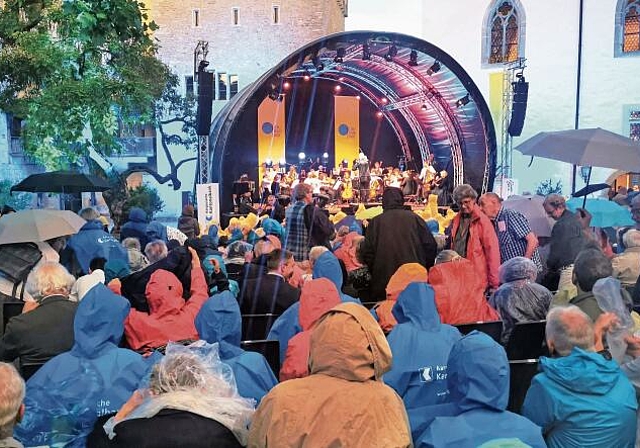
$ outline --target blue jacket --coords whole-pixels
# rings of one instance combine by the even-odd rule
[[[411,423],[418,428],[423,412],[415,412],[416,408],[445,402],[448,394],[447,383],[447,365],[449,354],[454,343],[461,338],[460,332],[453,326],[442,324],[436,307],[433,288],[425,283],[411,283],[399,296],[392,312],[398,323],[387,337],[393,356],[393,365],[391,370],[384,375],[384,382],[395,390],[403,399]],[[417,438],[420,433],[414,433],[412,437]]]
[[[474,331],[454,344],[449,356],[447,382],[449,390],[449,404],[433,406],[424,413],[433,420],[423,433],[414,440],[416,447],[461,448],[469,448],[476,447],[491,440],[517,438],[532,447],[546,447],[540,427],[523,417],[505,410],[508,403],[510,372],[505,350],[490,337],[482,333]]]
[[[113,236],[108,233],[104,232],[102,223],[98,220],[93,220],[85,223],[78,233],[70,238],[67,245],[74,251],[77,260],[84,274],[89,273],[89,265],[91,260],[96,257],[102,257],[108,260],[113,260],[118,259],[128,263],[128,255],[126,249]]]
[[[117,347],[124,333],[124,322],[129,313],[130,303],[124,298],[113,293],[104,284],[98,284],[89,291],[78,305],[74,322],[75,343],[70,351],[59,355],[47,362],[27,383],[25,403],[27,411],[22,422],[15,430],[16,437],[26,446],[58,444],[70,447],[84,447],[86,437],[91,431],[98,417],[117,411],[138,387],[140,382],[147,373],[151,364],[140,355],[130,350]]]
[[[239,306],[237,301],[231,292],[225,291],[209,298],[203,305],[195,319],[195,325],[201,339],[209,343],[218,343],[221,360],[232,368],[235,376],[239,394],[246,398],[252,398],[259,402],[277,383],[275,376],[265,358],[259,353],[245,351],[240,348],[241,336],[241,315]]]
[[[600,354],[574,348],[569,356],[554,359],[542,357],[540,361],[540,373],[534,377],[523,406],[523,415],[542,427],[549,447],[633,447],[636,434],[636,416],[637,404],[635,392],[630,382],[615,362],[604,359]]]
[[[147,218],[146,213],[143,209],[136,207],[132,207],[129,212],[128,221],[121,227],[120,236],[121,241],[129,237],[136,237],[140,242],[142,251],[144,251],[146,245],[149,241],[149,238],[147,234]]]
[[[280,360],[282,364],[286,356],[286,352],[289,340],[298,333],[302,331],[299,321],[299,302],[296,302],[287,309],[273,324],[267,339],[274,339],[280,341]],[[346,294],[342,293],[343,276],[341,267],[338,260],[332,252],[325,252],[315,262],[312,275],[312,279],[322,278],[326,278],[335,284],[341,298],[341,302],[353,302],[361,305],[361,301]]]
[[[155,240],[161,240],[166,243],[168,242],[167,229],[165,225],[158,221],[153,220],[146,225],[146,235],[149,242]],[[143,252],[145,247],[142,247]]]

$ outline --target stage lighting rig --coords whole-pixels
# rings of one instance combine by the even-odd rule
[[[323,62],[322,62],[318,56],[315,56],[312,58],[312,62],[318,72],[324,70],[325,67]]]
[[[418,54],[416,50],[411,50],[409,58],[409,66],[418,66]]]
[[[466,105],[470,102],[470,97],[468,92],[464,97],[462,97],[456,101],[456,107],[459,108]]]
[[[346,52],[345,48],[341,47],[337,49],[337,54],[333,61],[336,63],[342,63],[344,62],[344,58],[346,54]]]
[[[365,43],[364,45],[363,43],[362,50],[363,54],[362,55],[362,60],[371,60],[371,54],[369,44]]]
[[[386,61],[391,62],[392,62],[398,51],[396,46],[395,45],[391,45],[388,50],[384,57]]]
[[[427,75],[431,76],[432,75],[440,71],[441,67],[440,63],[437,61],[435,61],[429,68],[427,71]]]

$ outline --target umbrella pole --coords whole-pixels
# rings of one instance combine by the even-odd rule
[[[592,167],[590,165],[589,169],[585,188],[589,187],[591,175],[592,171]],[[583,201],[582,208],[585,208],[586,205],[587,195],[586,193],[583,198]]]

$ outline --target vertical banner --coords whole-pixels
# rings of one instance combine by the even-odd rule
[[[258,162],[260,166],[268,159],[276,163],[285,158],[285,95],[280,95],[279,100],[275,101],[268,97],[263,100],[258,109]]]
[[[360,100],[354,96],[334,96],[335,106],[335,163],[338,167],[343,160],[348,160],[350,165],[354,159],[358,157],[360,145],[359,144],[359,108]]]
[[[504,76],[503,72],[495,72],[489,74],[489,107],[495,128],[498,141],[499,144],[500,140],[500,136],[502,132],[502,107],[504,91],[503,80]]]
[[[213,223],[220,224],[220,218],[219,183],[210,183],[208,184],[196,184],[196,199],[198,207],[198,216],[197,218],[202,232],[205,232],[208,226]]]

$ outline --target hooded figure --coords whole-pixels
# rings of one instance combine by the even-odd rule
[[[493,321],[500,320],[500,316],[489,304],[484,296],[485,286],[484,277],[478,276],[473,263],[465,258],[460,258],[453,261],[438,264],[429,270],[429,281],[435,292],[436,303],[442,322],[452,325],[469,323],[481,321]]]
[[[158,221],[154,220],[147,224],[146,234],[149,241],[157,240],[161,240],[167,243],[168,241],[167,226]],[[143,248],[145,246],[140,246]]]
[[[462,336],[455,327],[442,324],[436,308],[433,289],[427,283],[411,283],[400,295],[392,310],[398,323],[387,337],[393,356],[393,367],[384,377],[385,383],[394,389],[403,399],[412,427],[417,427],[422,413],[416,412],[416,408],[445,402],[448,397],[447,380],[447,362],[451,348]],[[420,435],[413,432],[414,438]]]
[[[124,321],[129,313],[130,305],[126,299],[113,293],[102,283],[91,288],[80,303],[75,314],[74,327],[75,342],[72,349],[51,359],[28,381],[25,401],[26,413],[22,422],[16,429],[17,438],[26,446],[50,445],[55,446],[84,447],[86,438],[98,417],[118,411],[136,389],[151,365],[140,355],[130,350],[118,348],[124,329]]]
[[[371,288],[371,300],[383,300],[385,296],[385,288],[389,280],[399,267],[407,263],[417,263],[427,268],[432,266],[435,259],[437,247],[436,241],[424,224],[424,220],[410,210],[404,209],[401,189],[391,187],[386,189],[383,194],[382,205],[384,210],[382,214],[372,219],[367,227],[365,239],[361,246],[362,258],[369,267],[372,275]]]
[[[317,323],[311,335],[309,363],[311,373],[308,377],[284,382],[265,396],[254,416],[249,437],[249,447],[407,447],[412,446],[407,418],[402,401],[394,391],[383,383],[382,376],[391,368],[391,352],[383,333],[368,311],[364,307],[351,303],[343,303],[324,314]]]
[[[138,207],[132,207],[129,212],[128,221],[121,227],[120,234],[120,241],[122,241],[126,238],[131,237],[137,238],[139,240],[142,250],[150,240],[147,233],[147,216],[145,211]]]
[[[255,399],[257,403],[273,388],[277,385],[277,381],[265,358],[259,353],[243,351],[240,347],[242,327],[240,309],[236,300],[232,293],[227,290],[208,299],[202,307],[195,320],[195,325],[200,338],[211,344],[219,343],[219,353],[221,361],[230,366],[233,371],[236,380],[239,396]]]
[[[67,246],[60,255],[60,261],[69,271],[73,275],[77,277],[81,275],[85,275],[89,273],[90,265],[91,260],[98,257],[104,258],[108,261],[118,259],[128,263],[128,255],[126,249],[111,235],[103,230],[103,224],[97,219],[86,222],[79,231],[68,240]]]
[[[517,438],[531,447],[546,447],[540,428],[522,416],[506,411],[508,402],[510,373],[508,361],[504,349],[492,339],[483,333],[474,331],[454,344],[449,356],[447,382],[449,390],[449,404],[427,408],[423,413],[423,417],[432,414],[432,420],[422,435],[414,439],[416,447],[459,448],[474,448],[486,442],[497,439]]]
[[[393,329],[397,322],[392,311],[397,299],[402,291],[411,283],[416,282],[422,282],[426,283],[428,280],[428,272],[423,266],[417,263],[408,263],[399,267],[390,279],[386,287],[386,299],[382,302],[374,309],[380,325],[384,332],[387,333]]]
[[[352,231],[345,236],[341,245],[341,246],[334,251],[335,256],[344,263],[347,272],[349,273],[355,270],[364,267],[358,260],[356,253],[357,248],[354,243],[357,238],[361,238],[357,232]]]
[[[290,339],[287,346],[285,360],[280,371],[280,381],[304,377],[309,374],[308,366],[309,348],[312,327],[321,316],[335,306],[342,302],[337,290],[332,282],[325,278],[319,278],[307,282],[303,286],[299,303],[299,321],[303,330]]]
[[[182,214],[178,220],[178,229],[188,237],[186,238],[194,238],[200,236],[200,230],[199,223],[195,217],[195,210],[193,205],[188,204],[183,207]]]
[[[540,373],[534,377],[523,404],[522,414],[535,423],[543,427],[546,443],[550,448],[597,447],[632,447],[635,441],[637,400],[634,389],[625,375],[614,360],[607,360],[600,354],[575,347],[568,356],[557,358],[540,357]]]
[[[135,350],[153,349],[164,345],[170,341],[197,340],[198,334],[194,325],[194,320],[201,307],[208,297],[207,286],[203,271],[200,267],[191,267],[191,289],[189,298],[185,303],[182,284],[178,278],[170,272],[160,269],[151,274],[145,293],[150,310],[149,314],[132,309],[125,323],[125,333],[130,347]]]

